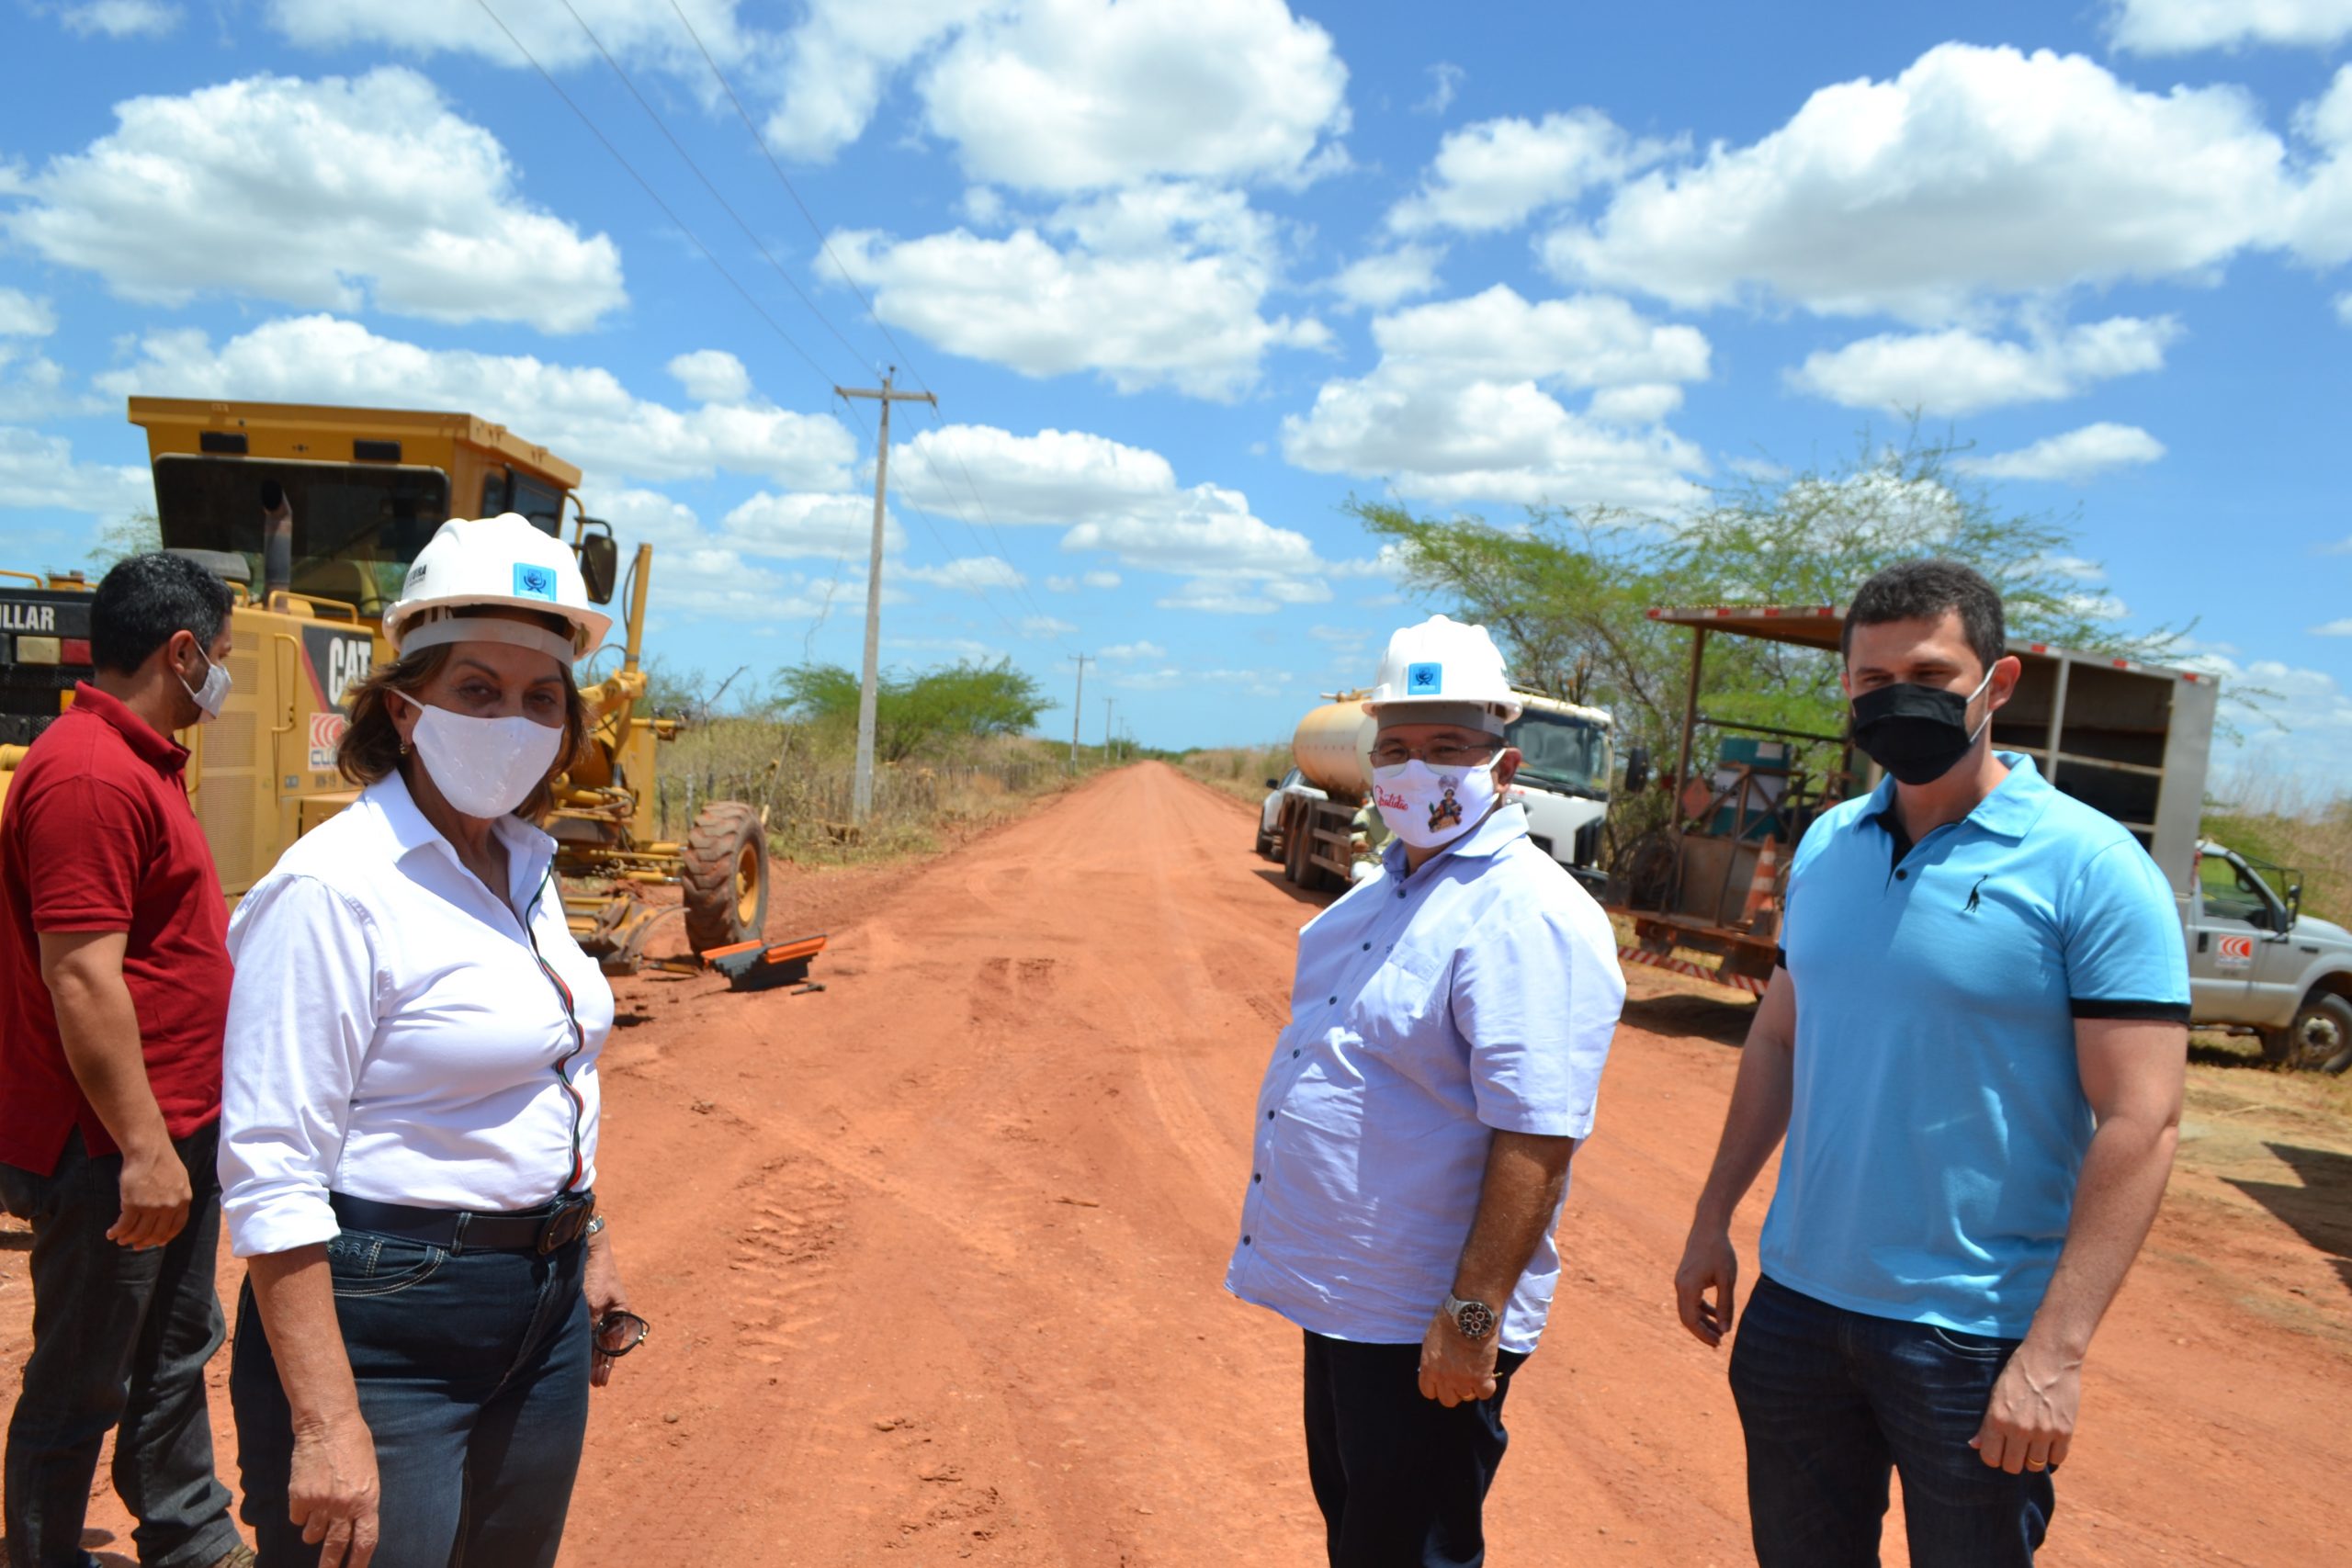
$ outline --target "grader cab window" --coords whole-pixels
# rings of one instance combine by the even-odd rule
[[[493,469],[484,477],[481,515],[492,517],[511,511],[526,517],[543,532],[560,538],[564,492],[525,473],[503,468]]]
[[[448,480],[439,469],[372,464],[362,466],[167,455],[154,463],[161,542],[168,547],[231,551],[246,558],[256,587],[264,581],[263,513],[279,491],[292,512],[292,588],[299,592],[348,603],[372,616],[398,595],[412,560],[448,514]]]

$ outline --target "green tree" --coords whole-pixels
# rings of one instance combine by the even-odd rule
[[[1677,518],[1606,509],[1536,509],[1519,526],[1498,527],[1475,517],[1423,518],[1390,502],[1351,501],[1349,508],[1374,536],[1395,547],[1408,585],[1495,630],[1522,684],[1613,710],[1623,747],[1640,743],[1670,768],[1687,688],[1691,632],[1647,618],[1651,606],[1724,604],[1842,604],[1871,572],[1898,559],[1934,553],[1974,564],[2002,591],[2011,637],[2137,658],[2160,657],[2178,642],[2176,629],[2128,634],[2086,587],[2097,567],[2075,557],[2073,518],[2010,512],[1994,492],[1956,471],[1954,442],[1923,440],[1915,425],[1899,446],[1879,446],[1867,436],[1846,463],[1715,492],[1707,504]],[[1727,721],[1826,734],[1842,728],[1837,662],[1802,647],[1725,637],[1709,647],[1701,711]]]
[[[162,547],[159,519],[152,509],[141,508],[101,526],[88,558],[90,567],[100,574],[129,556],[153,552]]]
[[[888,764],[957,742],[1025,732],[1052,705],[1032,677],[1012,667],[1009,658],[991,664],[966,660],[917,672],[882,671],[876,682],[876,754]],[[857,672],[833,665],[806,663],[781,671],[776,677],[776,705],[791,716],[839,738],[855,735],[861,685]]]

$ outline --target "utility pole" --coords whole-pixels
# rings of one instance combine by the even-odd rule
[[[1107,696],[1104,698],[1105,711],[1105,734],[1104,748],[1106,762],[1114,760],[1113,756],[1113,739],[1114,733],[1113,722],[1113,714],[1115,705],[1115,698]]]
[[[1085,666],[1090,660],[1089,655],[1070,655],[1078,666],[1077,680],[1077,695],[1073,705],[1073,731],[1069,770],[1073,773],[1077,771],[1080,723],[1082,719],[1083,679]]]
[[[936,408],[936,398],[929,392],[911,394],[893,390],[894,367],[889,367],[879,389],[833,388],[836,394],[845,400],[860,398],[877,399],[880,408],[875,499],[853,802],[853,821],[862,824],[870,813],[873,796],[878,672],[878,641],[885,536],[885,502],[891,403],[895,401],[924,401]]]

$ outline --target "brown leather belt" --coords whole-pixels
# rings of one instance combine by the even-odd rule
[[[546,1256],[578,1239],[596,1210],[594,1193],[566,1195],[541,1208],[517,1212],[477,1212],[426,1208],[389,1203],[331,1191],[329,1201],[344,1229],[387,1235],[444,1248],[455,1255],[470,1250],[522,1251]]]

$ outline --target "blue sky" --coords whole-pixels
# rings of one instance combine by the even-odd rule
[[[1091,654],[1084,734],[1100,739],[1106,694],[1136,737],[1165,746],[1275,739],[1319,689],[1364,681],[1389,626],[1415,615],[1340,503],[1352,493],[1509,520],[1532,502],[1680,509],[1755,462],[1830,463],[1913,404],[1967,440],[2007,505],[2080,512],[2082,592],[2132,626],[2197,620],[2196,659],[2278,695],[2248,753],[2320,782],[2352,761],[2352,533],[2340,466],[2352,300],[2352,0],[2113,0],[1953,6],[1549,6],[1284,5],[1279,0],[681,0],[814,222],[803,217],[668,0],[572,0],[702,175],[669,143],[560,0],[0,0],[0,525],[9,565],[70,566],[144,491],[143,446],[120,412],[129,392],[465,408],[577,461],[590,507],[656,547],[657,647],[673,664],[718,672],[857,657],[870,502],[872,410],[831,396],[894,363],[941,402],[896,416],[884,657],[901,667],[1006,654],[1067,700],[1074,653]],[[748,305],[526,62],[492,11],[759,305]]]

